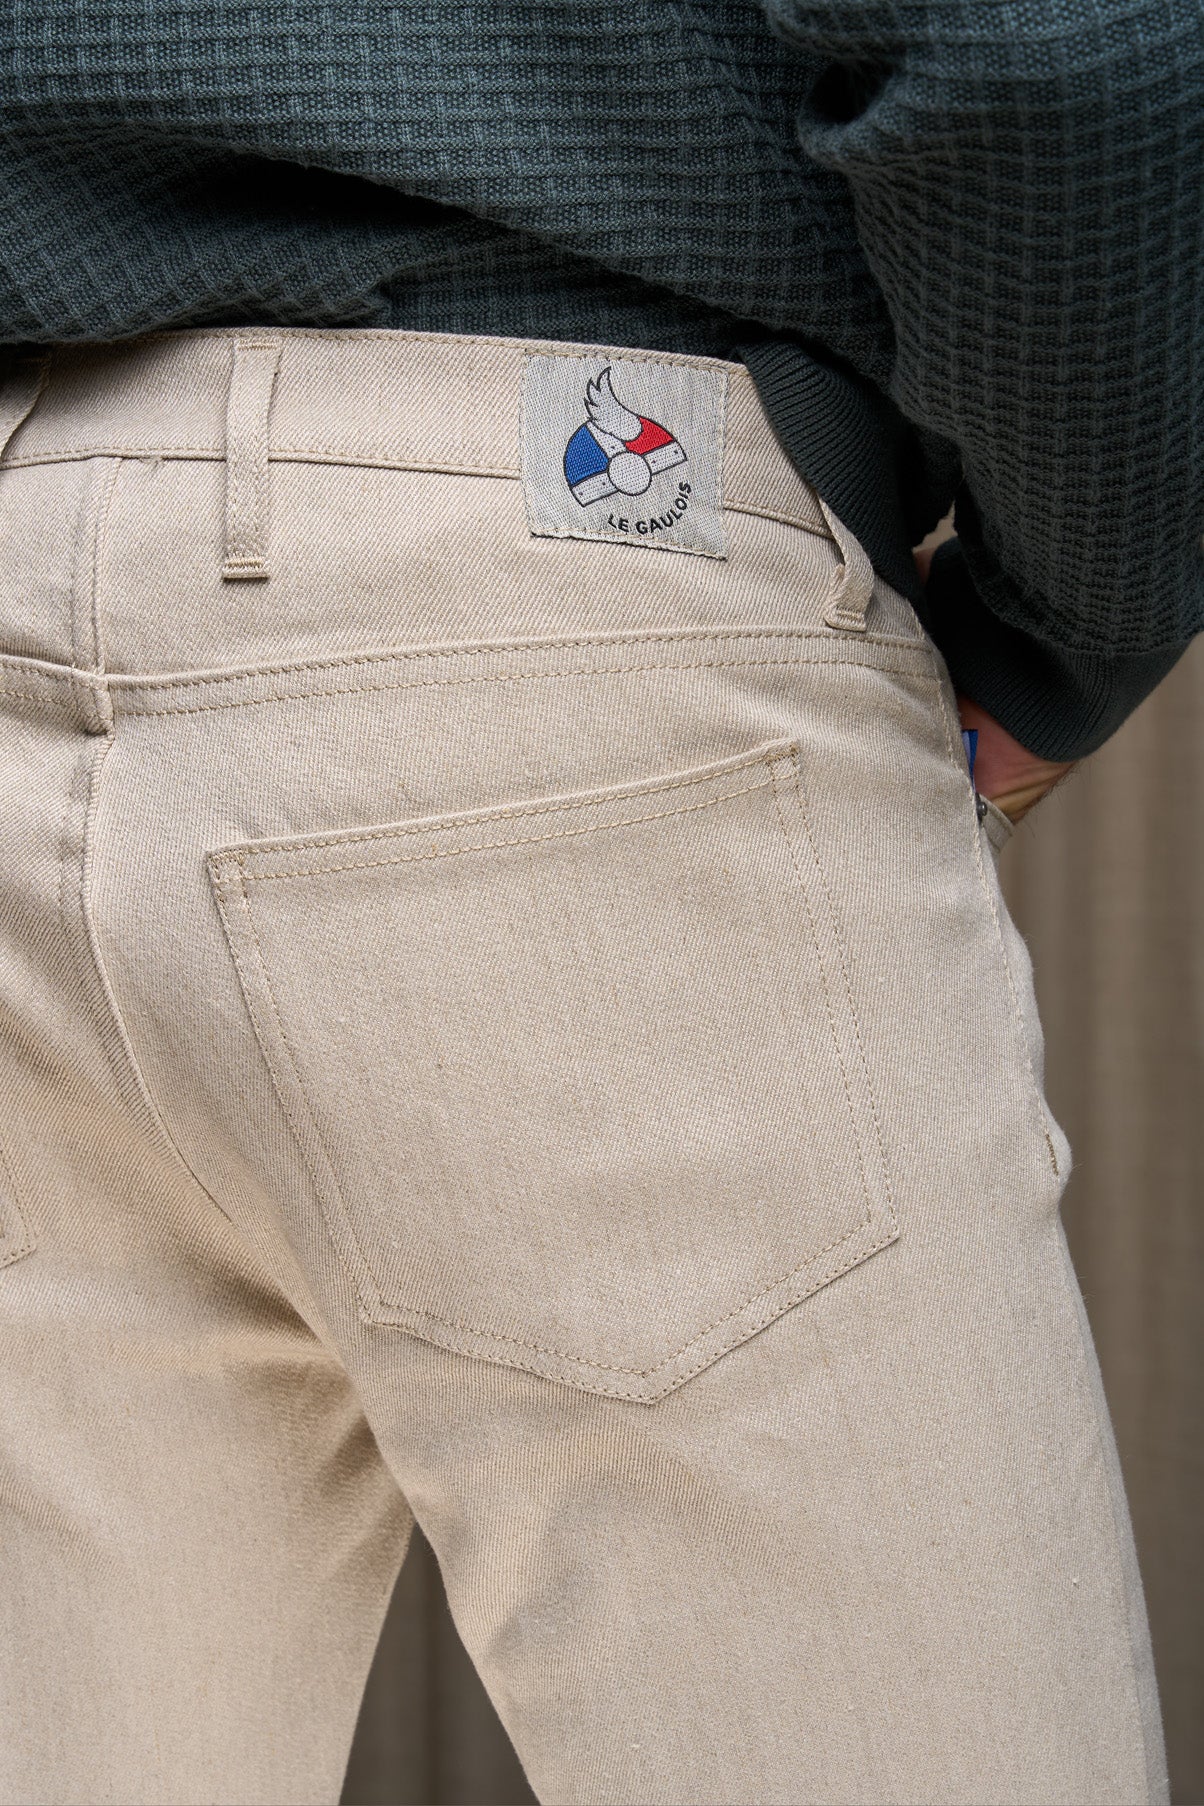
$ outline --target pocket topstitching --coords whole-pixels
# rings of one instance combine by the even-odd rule
[[[708,766],[606,790],[355,831],[231,847],[210,856],[211,876],[255,1031],[365,1318],[452,1349],[608,1395],[651,1403],[896,1236],[888,1179],[838,924],[800,795],[797,745],[780,742]]]

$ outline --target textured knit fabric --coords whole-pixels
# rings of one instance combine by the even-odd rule
[[[1165,1769],[1140,1579],[1092,1343],[1057,1217],[1070,1151],[1046,1104],[1030,964],[995,874],[1005,819],[975,811],[946,673],[906,602],[849,552],[766,429],[745,370],[727,374],[726,559],[529,533],[512,447],[527,346],[379,332],[283,332],[271,420],[293,455],[246,465],[217,456],[230,392],[230,443],[264,444],[267,388],[230,377],[233,332],[171,334],[132,348],[59,352],[0,486],[0,1572],[1,1806],[333,1806],[370,1657],[413,1513],[435,1548],[458,1629],[544,1806],[1166,1806]],[[248,476],[264,490],[269,583],[222,582],[222,550]]]
[[[1204,623],[1204,329],[1199,280],[1204,234],[1204,16],[1195,0],[947,0],[946,4],[632,0],[619,12],[566,0],[246,6],[227,0],[11,0],[1,25],[0,334],[7,342],[124,336],[163,326],[246,321],[359,324],[595,341],[747,356],[790,453],[868,546],[879,572],[916,599],[958,682],[1038,751],[1069,756],[1099,743]],[[907,553],[957,494],[959,535],[921,601]]]

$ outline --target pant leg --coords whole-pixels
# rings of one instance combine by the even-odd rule
[[[394,1421],[411,1383],[442,1405],[438,1445],[396,1459],[439,1555],[457,1623],[541,1800],[927,1803],[1154,1801],[1167,1799],[1156,1698],[1128,1523],[1088,1344],[1080,1334],[1056,1231],[1042,1248],[992,1267],[994,1282],[967,1283],[945,1251],[943,1274],[959,1291],[954,1314],[941,1290],[872,1262],[646,1413],[633,1406],[549,1407],[535,1384],[497,1380],[471,1388],[446,1358],[431,1357],[420,1381],[381,1386],[379,1422]]]
[[[337,1799],[362,1687],[411,1521],[340,1365],[262,1263],[180,1165],[143,1112],[108,1011],[80,904],[92,773],[105,744],[51,710],[0,697],[0,1099],[0,1216],[11,1231],[0,1275],[0,1551],[0,1798],[13,1802],[273,1802]]]

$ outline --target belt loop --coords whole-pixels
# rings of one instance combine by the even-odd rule
[[[0,397],[0,461],[4,456],[10,441],[32,412],[44,388],[50,365],[50,354],[46,352],[28,355],[18,355],[7,364],[5,374],[7,379]]]
[[[821,498],[817,496],[820,508],[843,558],[824,616],[825,625],[848,632],[861,633],[866,632],[866,611],[873,592],[875,578],[872,564],[859,543]]]
[[[269,419],[273,388],[281,355],[279,338],[236,339],[233,349],[226,426],[226,495],[225,556],[221,571],[223,580],[261,580],[270,577],[267,555],[269,448]]]

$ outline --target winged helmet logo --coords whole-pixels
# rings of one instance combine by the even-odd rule
[[[650,486],[655,475],[687,461],[687,453],[671,432],[658,422],[633,412],[615,395],[610,365],[587,383],[584,397],[587,419],[569,439],[564,455],[564,474],[570,490],[583,507],[618,493],[628,496],[642,495]]]

